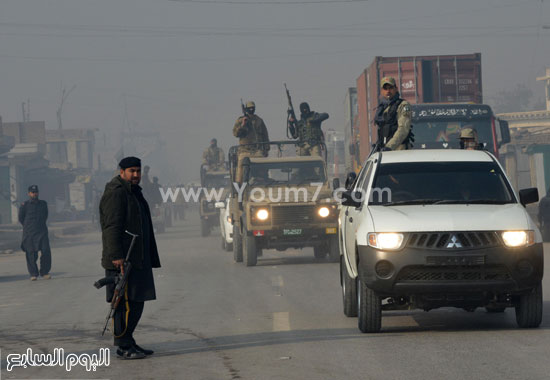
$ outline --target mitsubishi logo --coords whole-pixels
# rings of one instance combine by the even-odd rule
[[[456,236],[457,235],[453,235],[450,240],[450,241],[447,246],[447,248],[462,248],[462,245]]]

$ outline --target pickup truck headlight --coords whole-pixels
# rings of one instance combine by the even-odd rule
[[[269,216],[269,212],[265,209],[260,209],[256,211],[256,218],[261,221],[263,221],[267,220]]]
[[[375,248],[385,250],[396,250],[400,249],[403,243],[404,239],[404,235],[400,233],[368,233],[368,245]]]
[[[329,216],[330,215],[330,211],[328,207],[324,206],[318,209],[318,215],[323,218],[325,218]]]
[[[528,231],[508,231],[502,232],[502,238],[504,242],[507,247],[515,248],[520,247],[526,247],[534,244],[534,231],[530,230]]]

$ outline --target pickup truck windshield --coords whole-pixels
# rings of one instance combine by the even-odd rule
[[[290,162],[258,163],[254,163],[250,165],[250,178],[249,183],[255,185],[263,185],[308,184],[314,182],[325,182],[326,180],[324,163],[320,161],[318,162]]]
[[[415,140],[412,149],[456,148],[460,148],[460,133],[461,129],[469,127],[475,129],[477,133],[479,143],[484,143],[489,151],[493,151],[493,145],[492,126],[490,117],[468,121],[452,120],[447,120],[441,121],[436,119],[428,120],[413,120],[414,125],[413,130]]]
[[[368,204],[389,206],[398,205],[429,204],[496,204],[515,203],[516,201],[512,191],[498,165],[492,162],[417,162],[413,163],[401,163],[381,164],[376,174]]]

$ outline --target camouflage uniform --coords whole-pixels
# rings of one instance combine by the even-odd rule
[[[237,182],[242,183],[242,160],[246,157],[266,157],[270,148],[269,144],[247,145],[248,144],[254,144],[260,142],[269,142],[269,136],[264,121],[257,115],[253,114],[246,117],[248,120],[244,123],[244,116],[239,117],[236,121],[233,128],[233,135],[239,139],[239,145],[245,145],[238,148],[238,160],[235,178]]]
[[[224,155],[223,149],[216,147],[209,146],[203,153],[203,164],[208,165],[210,170],[216,170],[223,169],[225,160]]]
[[[311,156],[313,155],[322,156],[322,150],[321,145],[324,141],[324,135],[321,128],[321,123],[330,116],[326,113],[322,113],[310,112],[307,116],[303,117],[296,125],[295,134],[292,136],[300,141],[299,142],[295,153],[300,156]]]
[[[411,129],[412,112],[410,104],[406,100],[402,100],[398,106],[396,112],[397,124],[397,128],[395,132],[384,145],[386,147],[393,150],[403,150],[407,149],[405,141],[410,133]],[[388,113],[392,110],[392,105],[389,105],[384,111],[384,116],[390,118],[392,117]]]

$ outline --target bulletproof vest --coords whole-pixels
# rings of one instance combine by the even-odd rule
[[[313,112],[302,121],[299,125],[299,139],[304,141],[319,142],[323,142],[324,136],[321,127],[321,123],[315,120],[316,114]]]
[[[390,140],[398,129],[398,118],[397,111],[399,106],[403,101],[403,99],[399,99],[390,105],[388,111],[383,113],[383,123],[377,121],[378,129],[378,134],[380,142],[386,142]]]

